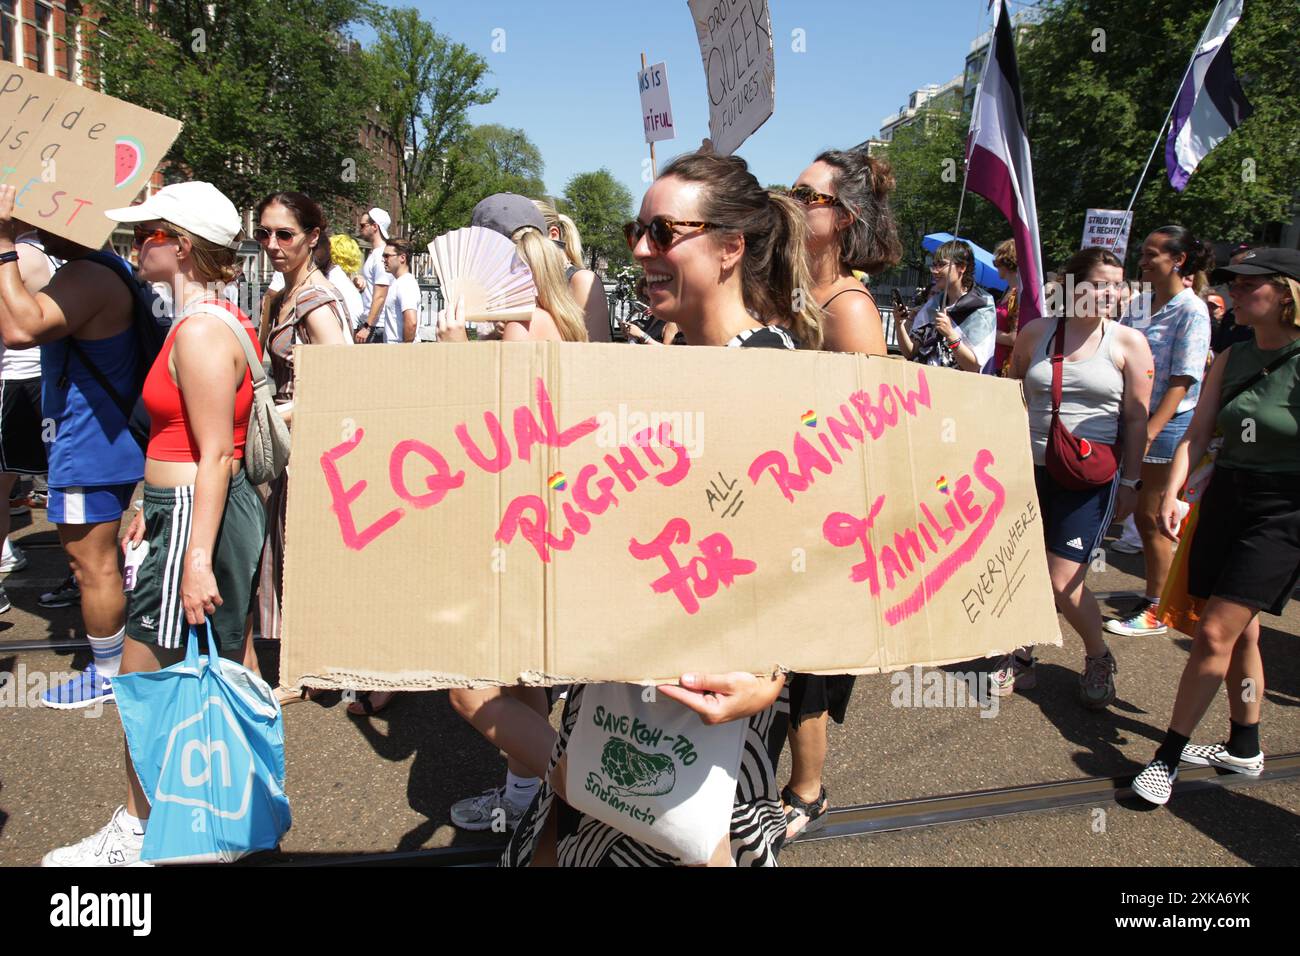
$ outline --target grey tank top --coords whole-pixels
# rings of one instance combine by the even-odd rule
[[[1116,322],[1105,321],[1101,342],[1092,356],[1082,361],[1063,363],[1061,417],[1063,425],[1075,435],[1095,443],[1114,444],[1118,437],[1124,385],[1122,373],[1111,355]],[[1051,421],[1052,399],[1052,371],[1050,357],[1055,337],[1054,324],[1035,350],[1035,357],[1024,379],[1034,464],[1045,465],[1045,452]]]

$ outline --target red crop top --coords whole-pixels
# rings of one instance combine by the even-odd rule
[[[150,435],[147,450],[147,457],[160,461],[197,462],[199,450],[187,420],[179,386],[172,380],[169,370],[169,359],[174,339],[174,334],[169,334],[144,381],[143,400],[151,418]],[[237,460],[243,458],[253,397],[251,374],[247,371],[236,395],[234,413],[234,455]],[[263,353],[249,318],[239,309],[227,303],[213,302],[216,306],[225,308],[245,327],[259,356]],[[176,330],[189,318],[176,324]]]

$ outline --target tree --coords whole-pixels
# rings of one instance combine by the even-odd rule
[[[467,114],[470,107],[491,102],[498,92],[483,85],[489,69],[485,59],[438,32],[413,8],[405,8],[378,12],[373,21],[379,38],[367,54],[367,73],[385,128],[398,144],[400,155],[398,186],[404,216],[409,219],[408,204],[434,187],[434,179],[444,179],[443,168],[454,145],[465,137],[469,127]]]
[[[540,152],[523,130],[504,127],[496,124],[474,126],[449,146],[440,168],[441,174],[432,180],[425,191],[412,197],[407,216],[418,236],[431,238],[449,230],[468,226],[474,206],[484,197],[500,192],[512,192],[531,197],[540,197],[546,192],[543,181],[544,165]]]
[[[920,269],[924,266],[927,253],[922,246],[923,236],[938,232],[951,232],[955,225],[962,192],[964,173],[963,161],[968,120],[945,110],[926,109],[919,113],[916,122],[897,129],[883,153],[891,165],[897,185],[889,200],[896,222],[903,251],[902,266]],[[980,197],[967,192],[962,210],[961,236],[987,248],[1011,234],[998,211]]]
[[[363,198],[369,190],[373,172],[357,141],[367,112],[363,64],[347,31],[368,13],[365,0],[247,0],[219,5],[191,0],[153,0],[147,5],[131,0],[95,0],[102,17],[97,67],[107,93],[184,121],[184,127],[167,157],[174,166],[167,174],[212,181],[241,209],[276,189],[301,189],[329,207]]]
[[[1147,0],[1137,21],[1127,0],[1058,0],[1046,8],[1041,24],[1023,34],[1020,63],[1034,167],[1040,230],[1047,263],[1059,262],[1079,245],[1086,208],[1125,208],[1214,4],[1189,5],[1172,0]],[[1290,221],[1300,174],[1300,131],[1295,104],[1300,101],[1300,77],[1295,68],[1294,38],[1300,31],[1300,9],[1293,0],[1251,0],[1231,37],[1236,70],[1255,113],[1202,161],[1182,195],[1172,189],[1165,174],[1163,137],[1136,205],[1129,249],[1134,251],[1151,228],[1178,221],[1209,240],[1271,239],[1279,223]]]
[[[631,262],[631,258],[623,232],[623,226],[631,218],[632,198],[629,191],[604,167],[596,171],[577,174],[570,179],[565,190],[565,201],[570,210],[569,214],[577,226],[585,249],[589,251],[593,269],[598,257],[605,257],[612,265]]]

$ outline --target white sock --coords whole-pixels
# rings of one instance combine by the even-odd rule
[[[96,668],[101,675],[109,678],[118,676],[125,639],[125,626],[116,633],[109,637],[95,637],[88,634],[87,639],[91,646]]]
[[[2,551],[0,551],[0,557],[7,560],[13,558],[13,549],[10,541],[8,537],[4,537]]]
[[[119,816],[119,822],[131,832],[137,835],[143,834],[147,826],[148,818],[143,819],[132,816],[124,809]]]
[[[524,777],[516,775],[508,770],[505,791],[505,797],[515,808],[526,808],[535,795],[540,785],[540,777]]]

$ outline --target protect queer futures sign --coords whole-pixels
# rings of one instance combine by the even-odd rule
[[[102,214],[105,209],[129,205],[146,183],[181,130],[181,122],[66,81],[5,63],[0,70],[0,182],[17,187],[15,217],[93,249],[102,246],[115,225]]]
[[[1023,644],[1061,641],[1047,574],[1023,404],[1014,382],[883,359],[842,354],[555,343],[475,343],[403,350],[300,347],[287,533],[283,674],[313,686],[430,688],[491,683],[674,679],[684,672],[796,670],[863,673],[978,658]]]
[[[710,137],[714,151],[720,155],[730,155],[772,115],[774,109],[775,75],[771,20],[767,0],[687,0],[694,19],[703,62],[710,105]]]

